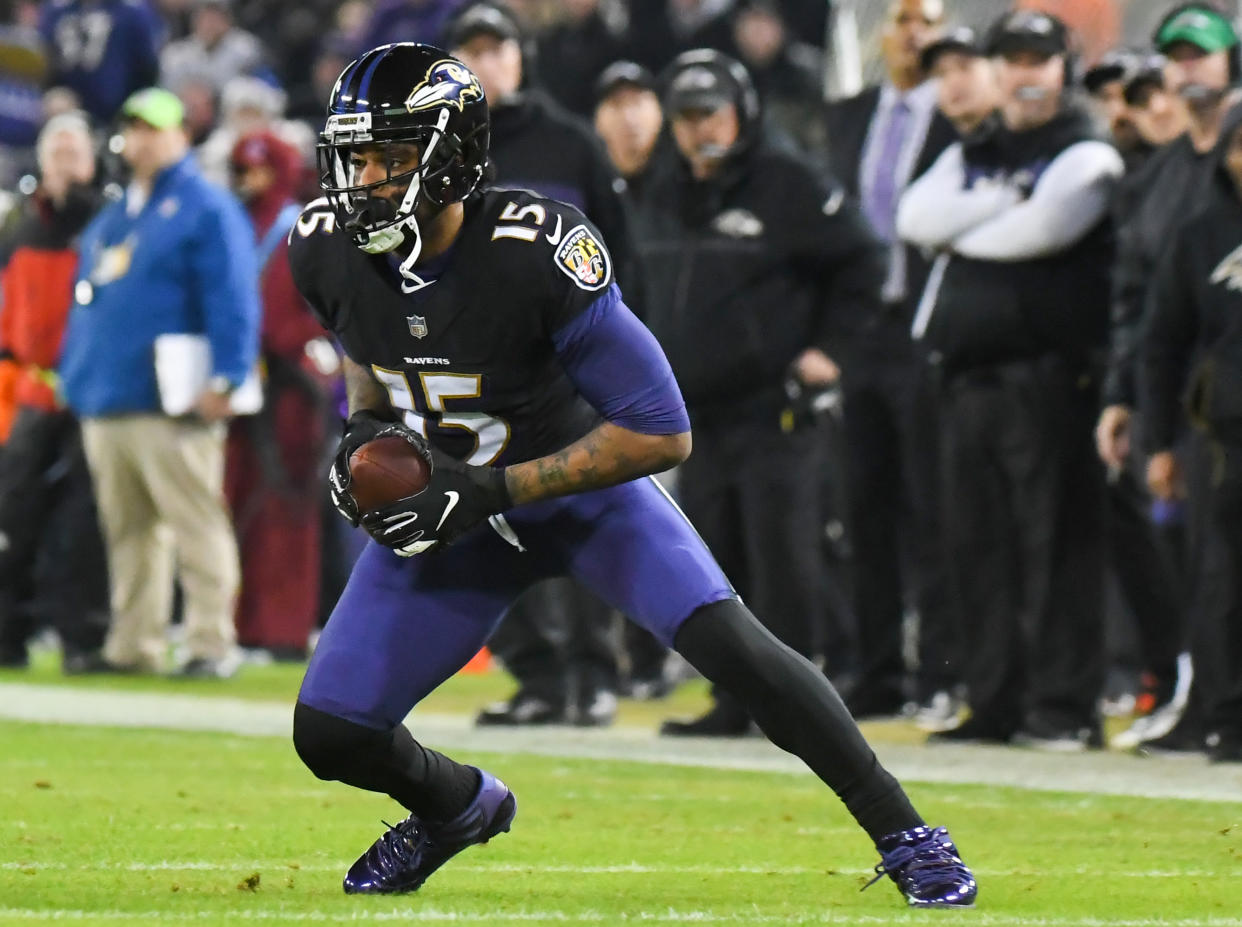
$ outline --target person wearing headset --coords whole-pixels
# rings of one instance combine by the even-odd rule
[[[685,398],[696,439],[696,451],[679,472],[682,505],[735,586],[780,640],[806,657],[816,654],[815,628],[825,606],[819,557],[821,431],[793,407],[786,383],[806,394],[834,385],[840,374],[834,359],[843,327],[875,314],[885,271],[885,252],[852,198],[841,188],[823,184],[801,160],[776,148],[764,131],[758,96],[745,66],[718,52],[704,49],[683,53],[663,75],[665,109],[676,151],[673,165],[646,192],[648,226],[638,245],[647,276],[646,321],[668,355]],[[737,736],[749,731],[752,718],[740,702],[718,689],[712,710],[697,720],[665,722],[664,735]]]
[[[1200,202],[1211,184],[1213,151],[1220,138],[1220,127],[1230,93],[1242,74],[1239,39],[1232,21],[1212,4],[1201,2],[1182,4],[1171,9],[1156,27],[1152,44],[1164,58],[1163,87],[1184,116],[1188,130],[1161,149],[1125,185],[1136,194],[1125,197],[1117,215],[1118,241],[1113,283],[1109,367],[1103,390],[1103,408],[1096,429],[1097,450],[1102,460],[1114,473],[1122,469],[1130,454],[1137,396],[1136,357],[1142,321],[1155,268],[1167,249],[1172,234]],[[1153,719],[1125,733],[1118,746],[1150,745],[1155,748],[1195,751],[1203,749],[1203,733],[1193,690],[1187,703],[1178,686],[1178,669],[1167,656],[1162,665],[1147,667],[1153,678]],[[1177,643],[1183,635],[1184,617],[1177,610],[1165,618]],[[1190,453],[1187,477],[1192,483],[1206,478],[1196,453]],[[1171,482],[1171,454],[1156,461],[1157,475]],[[1196,529],[1190,525],[1192,547]]]
[[[992,26],[985,44],[996,71],[1001,98],[999,111],[972,135],[951,147],[903,196],[896,215],[899,236],[936,256],[912,328],[942,372],[946,535],[968,650],[962,657],[972,716],[961,727],[932,736],[954,741],[1023,742],[1052,749],[1082,749],[1100,742],[1095,702],[1102,686],[1103,472],[1090,444],[1098,393],[1092,355],[1102,347],[1106,333],[1111,242],[1110,204],[1124,165],[1115,148],[1095,136],[1090,118],[1067,99],[1071,41],[1064,23],[1042,12],[1008,12]]]

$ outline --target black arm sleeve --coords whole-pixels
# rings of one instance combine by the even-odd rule
[[[1200,323],[1196,288],[1188,256],[1197,222],[1179,230],[1171,247],[1159,264],[1148,297],[1137,340],[1138,351],[1140,408],[1143,418],[1144,444],[1152,452],[1171,449],[1175,442],[1181,418],[1181,404]]]
[[[1136,359],[1140,340],[1150,274],[1148,265],[1130,234],[1123,228],[1119,238],[1112,288],[1108,367],[1103,386],[1103,400],[1105,405],[1123,405],[1133,407],[1137,402]]]

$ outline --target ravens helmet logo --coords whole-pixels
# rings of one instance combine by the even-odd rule
[[[424,81],[415,86],[405,101],[406,111],[411,113],[433,109],[445,105],[455,106],[459,110],[463,110],[467,102],[483,98],[483,92],[478,78],[463,64],[453,59],[442,59],[431,66]]]

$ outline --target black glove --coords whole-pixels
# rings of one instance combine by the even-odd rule
[[[781,413],[780,424],[782,431],[787,434],[797,432],[816,425],[825,415],[838,409],[841,401],[841,391],[839,382],[823,385],[807,385],[791,373],[787,378],[784,385],[787,403]]]
[[[467,465],[424,443],[430,453],[432,468],[430,483],[422,492],[361,516],[361,523],[374,540],[403,556],[413,556],[437,547],[446,546],[493,515],[503,512],[513,506],[502,468]]]
[[[350,459],[353,453],[363,445],[381,436],[396,435],[403,437],[421,451],[426,451],[426,443],[418,434],[401,423],[380,418],[373,411],[364,409],[356,412],[345,422],[345,427],[329,473],[329,480],[331,499],[338,512],[353,526],[360,524],[361,514],[350,490],[352,479],[350,468]]]

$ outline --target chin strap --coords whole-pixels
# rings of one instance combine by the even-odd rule
[[[421,190],[422,174],[421,170],[412,178],[398,211],[408,214],[408,218],[387,228],[371,233],[362,250],[374,254],[388,253],[405,243],[407,232],[412,233],[413,239],[409,255],[401,261],[398,268],[403,280],[401,285],[402,293],[410,294],[434,282],[420,277],[413,269],[421,253],[422,245],[421,229],[414,215],[417,200]],[[442,137],[450,116],[449,108],[443,107],[439,115],[435,132],[421,160],[420,167],[426,167]]]

